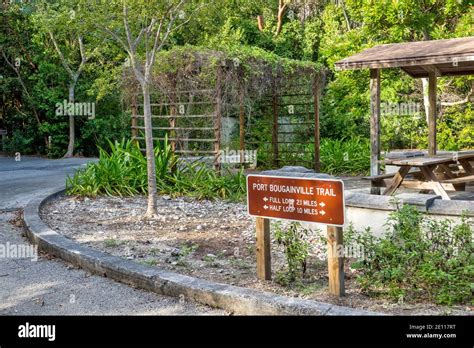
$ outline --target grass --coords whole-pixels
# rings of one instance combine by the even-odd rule
[[[199,248],[199,244],[195,243],[190,243],[188,244],[182,244],[180,248],[179,256],[178,256],[176,265],[184,267],[188,266],[187,258],[192,254]]]
[[[320,290],[326,286],[322,284],[314,281],[310,282],[312,283],[301,282],[296,285],[297,289],[298,293],[299,292],[304,296],[309,296],[315,292]]]
[[[117,239],[112,238],[108,238],[104,240],[104,246],[108,248],[112,248],[120,246],[122,243],[122,242],[117,240]]]
[[[212,267],[216,268],[220,266],[220,264],[217,259],[217,256],[210,256],[206,255],[202,257],[202,260],[206,263],[208,267]]]

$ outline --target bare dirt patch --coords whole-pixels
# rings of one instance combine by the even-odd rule
[[[67,237],[94,248],[144,264],[208,280],[272,292],[279,294],[328,302],[349,307],[396,314],[424,314],[435,315],[439,314],[466,315],[472,314],[472,309],[466,306],[440,306],[428,303],[394,303],[384,299],[369,297],[361,292],[356,280],[355,271],[346,266],[346,296],[341,299],[333,297],[327,293],[327,263],[321,256],[326,248],[316,230],[310,238],[312,248],[306,275],[300,283],[290,287],[279,284],[275,281],[257,281],[255,271],[255,256],[254,219],[248,216],[245,204],[216,201],[200,201],[185,197],[172,198],[168,196],[159,196],[158,201],[159,218],[148,221],[141,219],[146,209],[146,198],[141,196],[131,197],[98,197],[94,199],[67,196],[45,204],[42,209],[41,217],[51,228]],[[274,275],[285,268],[285,261],[282,247],[272,240],[272,266]]]

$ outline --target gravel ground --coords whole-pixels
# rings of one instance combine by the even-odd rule
[[[384,300],[370,298],[361,293],[352,270],[346,269],[346,295],[343,299],[333,298],[327,292],[327,266],[323,256],[326,247],[321,241],[320,231],[312,231],[308,237],[311,244],[311,256],[308,263],[307,275],[300,285],[291,287],[284,286],[275,281],[257,281],[255,274],[255,260],[254,219],[248,216],[245,204],[216,201],[201,201],[184,197],[173,198],[161,195],[158,199],[158,219],[145,221],[141,218],[146,209],[146,198],[141,196],[123,198],[115,197],[99,197],[95,198],[63,197],[44,206],[42,210],[42,219],[53,229],[74,240],[100,250],[144,264],[214,281],[287,295],[307,298],[357,308],[396,314],[453,314],[464,315],[472,313],[472,309],[465,306],[448,307],[423,304],[392,303]],[[272,239],[272,264],[274,280],[284,265],[283,249]]]
[[[190,302],[164,296],[133,288],[106,278],[92,275],[82,270],[77,269],[57,259],[52,259],[47,255],[40,255],[36,262],[29,258],[0,258],[0,315],[228,315],[225,311],[204,306]],[[0,213],[0,244],[6,246],[29,245],[28,241],[22,237],[23,230],[20,223],[19,210],[14,212]]]

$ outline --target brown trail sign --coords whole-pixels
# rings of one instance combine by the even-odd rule
[[[287,177],[254,175],[249,175],[247,178],[248,213],[253,216],[292,220],[319,223],[340,226],[344,225],[344,186],[342,180]]]
[[[251,174],[247,176],[247,202],[249,215],[257,217],[256,224],[256,239],[257,273],[258,278],[264,280],[271,280],[270,222],[268,218],[326,224],[328,240],[328,268],[330,293],[340,296],[344,295],[344,282],[343,255],[338,255],[337,250],[342,250],[343,239],[342,233],[345,221],[344,185],[342,180],[333,179],[326,175],[315,173],[302,167],[284,168],[277,171],[269,171],[267,176],[264,171],[259,175]]]

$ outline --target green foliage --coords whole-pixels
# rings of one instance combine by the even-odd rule
[[[333,139],[322,139],[320,146],[320,153],[322,169],[323,172],[333,174],[366,174],[370,168],[370,144],[367,139],[354,137],[356,138],[339,140]]]
[[[131,140],[124,141],[119,142],[109,143],[110,151],[100,148],[99,151],[99,162],[88,164],[86,168],[78,171],[71,177],[68,177],[66,184],[68,194],[78,194],[88,196],[95,196],[100,194],[115,195],[133,195],[141,193],[146,193],[147,188],[146,165],[146,159],[141,152],[139,147]],[[169,160],[169,154],[158,146],[155,151],[156,155]],[[157,168],[157,173],[161,172],[162,168]],[[162,160],[156,162],[159,164]]]
[[[66,185],[68,194],[88,196],[94,196],[102,194],[123,196],[147,193],[147,175],[146,158],[137,143],[131,140],[123,140],[119,142],[109,142],[109,151],[99,148],[99,162],[91,163],[84,169],[77,171],[72,177],[68,177]],[[219,176],[213,169],[199,163],[189,164],[178,162],[178,158],[172,153],[170,146],[166,140],[157,144],[154,151],[155,155],[157,183],[158,191],[163,194],[184,195],[192,196],[201,199],[212,199],[217,198],[233,200],[240,200],[245,194],[245,177],[243,172]]]
[[[296,222],[291,222],[285,229],[280,222],[275,223],[274,235],[277,243],[283,246],[286,259],[287,267],[286,271],[278,273],[278,282],[287,285],[293,282],[306,272],[306,264],[309,253],[310,244],[306,239],[309,233],[309,230],[302,228],[300,224]]]
[[[127,138],[130,136],[131,128],[131,118],[129,114],[121,111],[115,106],[108,106],[112,113],[107,115],[103,115],[87,121],[81,128],[81,136],[77,143],[77,147],[80,153],[85,156],[95,156],[97,153],[97,148],[106,148],[110,139],[114,140]],[[98,107],[103,103],[101,102],[97,103]]]
[[[193,253],[194,252],[199,248],[199,244],[193,243],[189,243],[191,244],[184,244],[181,246],[179,256],[182,257],[186,257]]]
[[[243,69],[243,78],[248,84],[251,79],[256,79],[267,73],[290,73],[298,69],[307,70],[308,74],[321,69],[321,65],[311,61],[293,59],[280,56],[259,47],[239,45],[226,45],[219,41],[221,43],[208,47],[187,45],[174,47],[166,51],[162,51],[157,54],[157,62],[154,67],[154,74],[164,74],[175,73],[181,69],[190,68],[187,66],[197,60],[202,60],[206,62],[200,66],[202,79],[206,80],[206,74],[212,74],[209,83],[214,83],[216,78],[215,75],[217,65],[221,65],[224,60],[238,62],[238,67]]]
[[[381,141],[383,149],[400,149],[404,148],[415,149],[422,149],[427,147],[428,131],[424,113],[412,115],[387,115],[382,117],[382,122]],[[466,105],[452,106],[446,109],[438,120],[437,125],[437,138],[438,148],[442,150],[454,151],[473,148],[474,146],[474,113],[471,107],[471,103],[466,103]]]
[[[211,199],[218,198],[231,200],[235,201],[240,200],[245,196],[246,188],[246,180],[242,170],[232,175],[229,171],[224,175],[220,175],[212,169],[201,164],[197,163],[193,165],[187,165],[181,168],[166,177],[166,181],[162,182],[158,185],[160,192],[167,193],[191,196],[200,199]]]
[[[62,5],[52,4],[48,11],[37,1],[34,5],[19,2],[2,5],[0,33],[0,92],[2,103],[0,110],[0,128],[7,129],[9,136],[7,149],[9,153],[19,152],[23,154],[45,154],[51,157],[60,157],[64,155],[68,141],[68,117],[55,115],[56,104],[68,98],[68,75],[61,63],[49,37],[48,30],[53,30],[61,42],[73,30],[87,30],[84,39],[89,60],[77,86],[75,100],[79,102],[96,102],[96,116],[94,120],[83,117],[76,117],[76,152],[85,155],[98,155],[96,143],[102,147],[107,145],[105,137],[114,140],[123,138],[129,127],[130,121],[122,122],[125,116],[122,109],[120,91],[117,87],[116,80],[121,77],[123,57],[117,54],[117,50],[107,42],[97,42],[94,31],[85,28],[79,20],[83,14],[74,4],[62,1]],[[64,48],[67,59],[74,68],[80,59],[79,53],[66,43]],[[17,74],[9,64],[5,63],[6,59],[13,64],[19,58],[20,64]],[[107,85],[115,87],[107,89],[99,84],[107,76]],[[51,136],[51,143],[48,148],[45,143]],[[51,10],[55,14],[49,16]],[[73,17],[72,9],[76,10]]]
[[[18,152],[21,154],[33,154],[33,148],[34,134],[30,135],[31,129],[29,129],[28,132],[23,132],[19,130],[15,130],[11,136],[5,141],[3,151],[8,154],[12,155]]]
[[[230,0],[225,1],[187,1],[183,8],[184,18],[179,18],[178,23],[189,22],[174,29],[156,60],[156,69],[164,72],[179,68],[182,53],[193,48],[224,51],[227,59],[240,59],[247,75],[257,79],[262,67],[255,61],[263,61],[268,68],[290,72],[299,69],[318,69],[323,66],[330,70],[321,98],[321,134],[324,139],[369,138],[369,71],[333,71],[336,61],[378,44],[471,36],[473,9],[469,0],[418,1],[414,0],[382,1],[362,0],[290,2],[284,15],[281,33],[275,36],[278,2],[274,0]],[[126,52],[99,31],[96,24],[106,23],[114,33],[124,38],[121,1],[78,1],[62,0],[54,2],[7,2],[1,5],[0,49],[11,63],[20,58],[19,77],[0,54],[0,92],[2,103],[0,110],[0,127],[9,131],[8,152],[37,153],[57,157],[64,155],[68,138],[68,118],[55,115],[55,104],[67,98],[68,76],[51,42],[48,31],[53,31],[65,53],[66,60],[74,67],[80,60],[75,33],[82,33],[89,59],[77,85],[76,101],[96,102],[96,119],[76,118],[76,153],[97,156],[96,144],[103,148],[108,146],[106,139],[119,140],[129,133],[129,122],[122,106],[122,81]],[[472,102],[441,107],[438,122],[438,143],[440,149],[457,150],[473,148],[474,138]],[[383,117],[381,137],[384,150],[396,148],[426,148],[426,123],[422,114],[420,118],[405,116]],[[410,77],[398,69],[384,69],[382,75],[381,102],[423,102],[422,81]],[[443,103],[463,100],[469,92],[473,77],[439,77],[438,94]],[[129,1],[132,33],[137,33],[147,21],[149,13],[163,13],[170,1]],[[265,25],[262,31],[258,30],[256,18],[263,14]],[[146,48],[143,43],[136,48],[141,59]],[[204,74],[212,71],[211,67],[200,66],[199,70]],[[52,145],[46,148],[46,141],[51,135]],[[267,141],[263,129],[258,136]],[[210,88],[216,80],[208,79]],[[341,168],[342,173],[353,168]],[[330,171],[340,172],[328,166]]]
[[[206,255],[205,254],[202,258],[202,262],[203,261],[208,265],[206,266],[216,268],[220,266],[220,264],[218,261],[216,256]]]
[[[414,0],[382,1],[347,0],[343,2],[328,2],[321,15],[324,33],[320,35],[319,61],[324,63],[333,73],[322,98],[321,133],[323,137],[340,138],[348,138],[355,135],[369,137],[369,78],[368,71],[334,71],[334,62],[378,44],[459,37],[472,36],[472,15],[474,10],[468,4],[469,0],[418,1]],[[439,126],[439,149],[453,150],[472,148],[472,115],[470,103],[451,107],[442,106]],[[426,132],[427,126],[423,116],[418,119],[411,117],[382,117],[383,126],[381,134],[384,149],[403,148],[426,148]],[[385,69],[382,74],[381,101],[395,103],[404,102],[423,103],[423,93],[421,81],[411,78],[399,70]],[[472,77],[441,77],[438,84],[438,93],[443,96],[441,100],[452,99],[459,100],[466,96],[472,82]]]
[[[383,237],[374,237],[369,230],[358,232],[351,227],[348,232],[350,240],[363,248],[366,258],[353,263],[351,267],[359,270],[358,281],[364,291],[388,297],[395,300],[414,301],[434,301],[441,304],[466,303],[473,303],[472,293],[474,274],[474,266],[473,259],[474,245],[472,239],[472,223],[465,219],[458,225],[449,220],[434,220],[426,218],[414,206],[404,205],[391,214],[387,224],[388,231]]]
[[[322,172],[337,175],[356,175],[367,174],[370,168],[370,144],[368,139],[355,137],[341,140],[325,138],[320,140],[320,152],[321,168]],[[314,144],[308,145],[298,153],[283,153],[280,157],[283,161],[298,160],[306,164],[314,161]],[[271,143],[265,147],[259,148],[257,154],[258,166],[263,168],[272,166],[273,161]]]
[[[142,260],[138,261],[138,263],[148,266],[155,266],[159,264],[159,261],[155,259],[144,259],[146,260]]]

